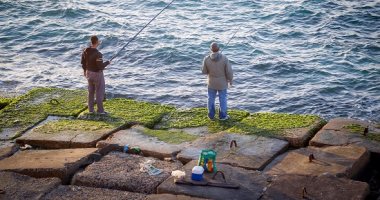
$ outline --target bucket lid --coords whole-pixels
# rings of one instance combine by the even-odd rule
[[[194,166],[192,170],[192,173],[197,174],[203,174],[204,170],[204,168],[200,166]]]

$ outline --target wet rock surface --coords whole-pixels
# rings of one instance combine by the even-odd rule
[[[27,199],[36,200],[40,198],[51,191],[55,188],[59,186],[61,183],[60,179],[56,178],[43,178],[39,179],[11,172],[0,172],[0,199],[5,199],[3,200],[11,199],[15,200],[18,199],[22,200]]]
[[[178,155],[178,159],[183,162],[187,162],[191,160],[197,160],[203,148],[204,149],[214,149],[217,153],[217,162],[254,170],[263,168],[278,154],[286,150],[288,146],[288,142],[273,138],[269,138],[252,135],[245,135],[225,133],[221,133],[210,135],[206,137],[198,139],[182,150]]]
[[[367,122],[362,121],[358,120],[341,118],[337,118],[329,121],[313,138],[310,142],[310,146],[319,146],[317,147],[326,146],[342,146],[352,144],[365,147],[370,151],[376,153],[380,154],[380,141],[372,140],[371,137],[372,136],[380,135],[380,130]],[[369,130],[365,130],[368,126]]]
[[[93,161],[91,155],[99,149],[93,148],[88,148],[86,149],[71,149],[49,150],[35,150],[21,151],[8,158],[0,160],[0,171],[9,171],[16,172],[34,177],[40,178],[47,177],[57,177],[61,179],[64,183],[68,181],[71,175],[75,173],[81,166],[88,164]]]
[[[238,189],[216,187],[206,186],[198,186],[179,184],[174,183],[174,177],[171,177],[164,182],[156,189],[159,194],[163,193],[167,193],[179,195],[186,195],[203,198],[216,199],[242,199],[240,200],[248,199],[258,199],[263,193],[264,187],[267,185],[268,177],[258,171],[248,170],[242,169],[244,168],[235,167],[225,164],[219,164],[217,169],[224,173],[227,183],[240,185]],[[186,176],[185,180],[191,180],[191,171],[193,167],[197,165],[197,161],[192,161],[184,166],[182,170],[186,172]],[[204,178],[206,182],[210,181],[215,181],[220,183],[224,183],[224,180],[219,175],[213,180],[212,179],[213,173],[205,173]]]
[[[122,130],[115,133],[106,140],[98,142],[97,147],[101,148],[102,147],[109,144],[114,144],[118,145],[120,150],[123,150],[123,147],[127,144],[130,149],[135,147],[139,147],[144,156],[149,156],[161,159],[170,158],[176,155],[184,146],[184,144],[170,144],[163,141],[158,140],[157,138],[146,135],[143,132],[144,127],[139,126],[135,126],[126,130]],[[132,150],[128,151],[132,153]]]
[[[295,199],[313,199],[336,200],[355,200],[364,200],[369,193],[369,187],[367,183],[356,181],[351,180],[344,178],[338,178],[331,175],[325,174],[318,176],[292,175],[283,175],[275,176],[271,181],[262,199],[267,199],[265,200],[274,199],[288,200]]]
[[[290,174],[309,175],[317,176],[324,173],[329,173],[334,175],[347,177],[351,178],[356,176],[368,163],[370,158],[370,154],[365,148],[356,146],[334,146],[321,148],[309,147],[286,152],[278,157],[270,164],[265,169],[266,173],[272,175]]]
[[[117,152],[111,152],[99,161],[90,165],[83,171],[76,174],[73,178],[72,183],[75,185],[115,189],[128,191],[149,194],[151,194],[155,192],[157,186],[169,177],[172,171],[176,170],[182,167],[182,164],[178,162],[168,162],[149,157],[145,157]],[[159,175],[150,175],[146,172],[141,170],[141,164],[145,163],[149,160],[151,160],[154,167],[163,170]]]
[[[61,185],[42,198],[42,200],[67,200],[65,199],[76,200],[88,199],[95,200],[103,200],[107,199],[116,200],[123,199],[144,200],[146,197],[146,195],[137,193],[133,193],[124,191],[107,189],[101,188],[95,188],[79,186],[67,185]]]
[[[1,160],[12,155],[17,152],[19,148],[18,145],[17,146],[14,142],[6,141],[0,141],[0,160]]]

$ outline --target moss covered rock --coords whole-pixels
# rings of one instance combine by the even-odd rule
[[[115,128],[115,124],[108,123],[103,121],[78,120],[74,120],[64,119],[65,120],[52,121],[34,129],[36,130],[33,131],[37,131],[43,134],[53,134],[64,131],[95,131],[103,129]]]
[[[15,99],[12,98],[0,97],[0,111],[2,109],[9,104]]]
[[[165,130],[156,130],[145,128],[143,131],[144,134],[152,137],[156,137],[158,140],[166,142],[172,144],[179,144],[185,142],[189,142],[194,140],[198,138],[196,135],[192,135],[187,133],[183,131]]]
[[[134,122],[145,126],[151,128],[157,123],[161,120],[164,115],[174,110],[175,108],[171,106],[157,104],[157,103],[142,102],[129,99],[114,98],[116,99],[107,100],[104,104],[105,110],[109,112],[108,117],[122,120],[127,123]]]
[[[301,115],[297,114],[277,113],[255,113],[244,119],[239,123],[233,127],[228,130],[228,132],[237,133],[248,134],[252,134],[270,137],[274,137],[288,140],[291,146],[298,147],[306,146],[308,141],[326,122],[319,117],[314,115]]]
[[[380,133],[373,132],[370,130],[368,130],[368,134],[367,132],[365,136],[364,135],[366,128],[368,129],[368,127],[367,127],[362,124],[353,123],[345,126],[343,128],[347,130],[351,133],[359,134],[368,139],[371,140],[375,141],[380,142]]]
[[[193,108],[188,110],[177,110],[172,112],[164,118],[157,128],[162,129],[182,129],[196,127],[202,127],[204,126],[208,128],[208,131],[213,133],[222,131],[230,128],[243,119],[249,115],[249,113],[245,111],[237,110],[229,110],[230,119],[223,121],[215,119],[216,120],[210,120],[208,117],[208,113],[207,108]]]
[[[0,110],[0,139],[8,139],[17,137],[26,130],[44,119],[49,115],[64,116],[76,116],[86,108],[87,93],[83,90],[71,90],[55,88],[38,88],[30,90],[27,94],[18,97],[2,110]]]

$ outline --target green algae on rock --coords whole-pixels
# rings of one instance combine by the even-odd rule
[[[342,127],[348,130],[352,133],[362,134],[363,136],[364,137],[368,139],[380,142],[380,133],[376,133],[370,132],[365,135],[365,136],[363,135],[366,127],[362,126],[364,125],[356,124],[349,124],[349,125]]]
[[[304,115],[281,113],[255,113],[246,118],[236,125],[227,131],[233,133],[248,134],[252,134],[283,139],[287,140],[292,147],[301,147],[306,146],[309,140],[314,136],[316,132],[326,124],[324,120],[314,115]]]
[[[371,140],[375,140],[374,141],[380,142],[380,134],[370,133],[366,136]]]
[[[207,112],[208,114],[207,108],[193,108],[188,110],[177,110],[172,112],[167,116],[163,119],[159,126],[160,129],[172,129],[170,128],[178,129],[207,126],[210,132],[219,132],[227,129],[232,127],[238,122],[242,120],[250,114],[246,111],[238,110],[229,110],[230,119],[225,121],[217,120],[209,120]],[[216,117],[218,114],[216,112]]]
[[[107,112],[109,112],[109,116],[115,118],[122,119],[125,123],[130,123],[134,122],[145,126],[149,128],[153,128],[155,124],[159,122],[165,114],[170,112],[175,109],[174,107],[165,105],[161,105],[156,103],[143,102],[127,99],[116,98],[108,100],[104,103],[104,107]]]
[[[365,129],[365,127],[359,124],[349,124],[349,125],[342,127],[348,130],[352,133],[358,133],[363,134]]]
[[[71,90],[59,88],[37,88],[33,89],[26,94],[20,97],[18,101],[17,100],[17,105],[23,107],[28,108],[32,111],[58,116],[75,116],[82,112],[85,109],[87,100],[87,91],[83,90]]]
[[[49,115],[62,116],[76,116],[85,109],[86,105],[87,93],[83,90],[71,90],[56,88],[34,88],[26,94],[18,97],[2,110],[0,110],[0,118],[2,119],[0,122],[0,139],[10,139],[18,137],[22,133],[31,127],[43,120]],[[8,129],[5,132],[4,129]]]
[[[15,99],[12,98],[0,97],[0,111],[2,109],[9,104]]]
[[[95,131],[99,130],[104,129],[116,128],[118,126],[115,124],[111,124],[106,122],[100,121],[80,120],[74,120],[64,119],[62,120],[52,121],[45,124],[36,128],[35,129],[34,131],[41,133],[48,134],[52,134],[64,131]]]
[[[162,130],[154,130],[146,128],[143,131],[144,134],[147,135],[154,137],[157,137],[158,140],[168,143],[173,144],[180,144],[184,142],[188,142],[193,141],[198,138],[196,135],[192,135],[187,133],[183,131]]]
[[[271,135],[284,134],[283,130],[288,129],[308,127],[320,119],[318,116],[312,115],[304,115],[281,113],[255,113],[244,119],[239,123],[235,126],[228,130],[230,132],[251,134],[266,135]]]

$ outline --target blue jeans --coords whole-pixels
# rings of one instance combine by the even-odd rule
[[[219,118],[221,119],[226,117],[227,115],[227,89],[221,90],[217,90],[209,88],[208,89],[208,116],[210,119],[214,119],[215,113],[215,99],[218,92],[220,106],[219,107]]]

